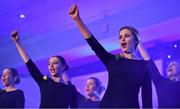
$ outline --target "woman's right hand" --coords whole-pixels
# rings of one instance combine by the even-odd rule
[[[77,20],[81,17],[79,17],[79,12],[78,8],[75,4],[73,5],[72,5],[69,11],[69,13],[73,20]]]
[[[11,38],[14,42],[18,42],[19,40],[19,34],[17,30],[15,30],[11,32]]]

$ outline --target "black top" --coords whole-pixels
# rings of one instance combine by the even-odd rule
[[[93,36],[91,38],[87,39],[87,41],[91,47],[92,49],[104,64],[106,67],[108,71],[108,77],[109,75],[108,82],[108,86],[104,96],[101,102],[101,107],[104,108],[139,108],[138,95],[140,87],[142,87],[142,97],[143,107],[152,107],[152,92],[151,81],[147,66],[147,62],[143,60],[135,60],[123,58],[118,55],[114,55],[107,52]]]
[[[101,101],[92,101],[92,100],[87,98],[83,95],[81,93],[77,92],[78,94],[78,108],[99,108],[100,102]]]
[[[151,75],[154,85],[155,85],[158,98],[158,103],[160,108],[180,108],[180,82],[172,80],[167,79],[161,76],[156,66],[152,60],[149,63],[149,67],[151,71],[152,74]]]
[[[36,66],[32,61],[31,58],[26,64],[27,67],[31,75],[37,83],[39,85],[41,94],[41,99],[40,108],[68,108],[70,106],[72,108],[76,108],[77,106],[77,99],[76,90],[74,86],[72,85],[67,85],[63,83],[59,83],[55,82],[51,79],[49,78],[44,78],[43,80],[43,76],[39,70]]]
[[[92,101],[92,100],[87,98],[79,92],[77,90],[78,102],[78,108],[99,108],[100,102],[101,101]],[[72,82],[70,81],[68,81],[67,84],[71,84],[72,86]]]
[[[11,91],[12,92],[7,92],[4,90],[3,89],[0,93],[0,108],[24,108],[25,101],[24,96],[24,95],[23,91],[18,89],[19,90]]]

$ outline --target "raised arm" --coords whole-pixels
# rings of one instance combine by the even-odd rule
[[[147,51],[146,50],[143,46],[144,45],[140,42],[139,41],[138,48],[138,49],[140,53],[144,60],[148,61],[148,67],[149,73],[151,76],[151,80],[152,78],[153,82],[156,86],[160,84],[163,80],[163,77],[161,76],[159,71],[154,62],[151,58]]]
[[[22,46],[20,40],[19,36],[18,31],[14,31],[11,33],[11,37],[16,46],[18,51],[20,55],[27,67],[31,75],[35,80],[37,83],[41,83],[39,82],[43,80],[43,76],[39,70],[33,62],[28,56]]]
[[[139,41],[138,45],[138,49],[140,53],[144,60],[150,60],[151,59],[150,56],[146,50],[143,46],[141,42]]]
[[[11,33],[11,37],[16,46],[19,53],[25,64],[26,63],[27,63],[29,59],[28,55],[27,54],[23,48],[21,44],[18,31],[14,31]]]
[[[69,13],[70,15],[77,25],[80,31],[84,37],[85,39],[89,39],[92,35],[86,26],[81,19],[79,14],[79,10],[77,6],[76,5],[72,5],[69,11]]]
[[[72,5],[72,7],[70,9],[69,13],[73,20],[74,20],[83,36],[91,47],[92,49],[100,59],[103,63],[106,63],[109,58],[110,55],[109,54],[103,47],[95,38],[88,29],[81,19],[79,15],[79,11],[77,6],[76,5]]]

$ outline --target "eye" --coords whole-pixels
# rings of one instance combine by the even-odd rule
[[[119,39],[122,39],[122,35],[121,36],[120,34]]]
[[[131,34],[125,34],[125,37],[131,37]]]
[[[51,62],[48,62],[48,66],[51,65]]]
[[[53,64],[58,64],[58,62],[54,62]]]

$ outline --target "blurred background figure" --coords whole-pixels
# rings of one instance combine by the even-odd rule
[[[170,62],[168,66],[166,71],[167,73],[167,75],[170,80],[179,81],[180,81],[180,65],[177,61],[173,61],[171,62]]]
[[[5,68],[3,71],[1,79],[2,79],[2,83],[4,88],[2,89],[4,90],[0,90],[0,108],[24,108],[25,102],[24,94],[22,90],[18,89],[17,89],[15,85],[20,83],[20,80],[17,70],[13,68]]]

